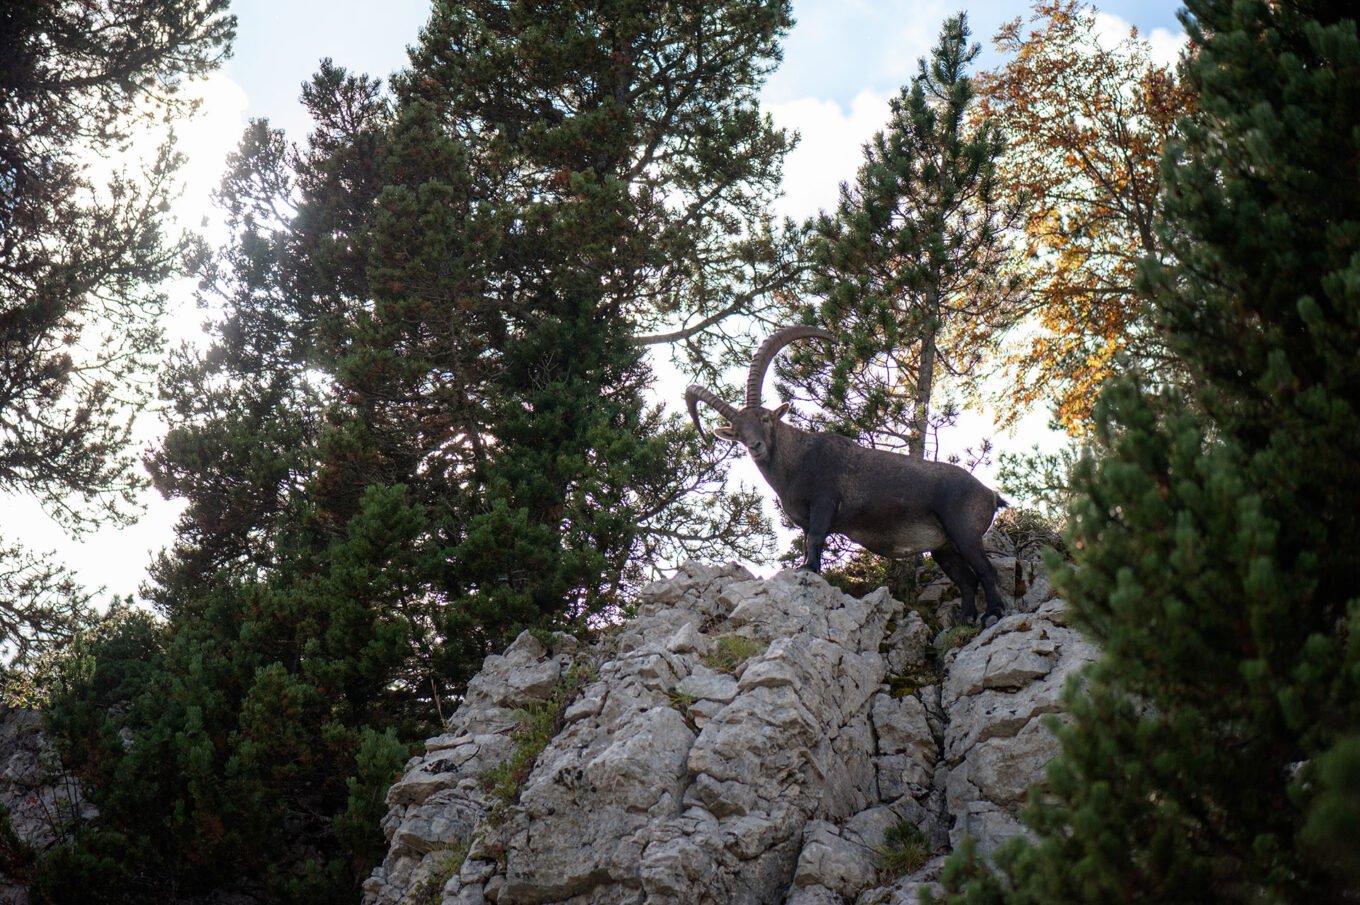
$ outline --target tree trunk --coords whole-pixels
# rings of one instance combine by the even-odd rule
[[[933,285],[927,288],[925,301],[926,317],[922,331],[917,386],[911,424],[913,439],[910,449],[910,454],[920,459],[925,459],[925,449],[929,426],[929,406],[933,385],[933,376],[936,354],[936,338],[939,326],[938,309],[939,305],[938,288]]]

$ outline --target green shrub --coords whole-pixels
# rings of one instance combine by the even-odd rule
[[[930,859],[930,846],[922,830],[911,822],[904,820],[892,826],[885,832],[883,841],[876,852],[878,866],[883,873],[892,878],[896,878],[908,875],[918,870]]]

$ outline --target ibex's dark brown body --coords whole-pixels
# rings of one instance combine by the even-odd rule
[[[746,407],[737,410],[703,387],[691,386],[686,391],[688,410],[702,434],[696,403],[702,400],[720,411],[731,423],[713,431],[720,438],[742,442],[779,498],[786,515],[807,534],[804,569],[820,571],[822,549],[828,534],[842,534],[874,553],[894,558],[927,551],[961,590],[965,621],[976,619],[975,594],[980,583],[987,599],[987,617],[1000,617],[1002,605],[994,570],[983,551],[982,538],[1004,500],[963,468],[860,446],[840,435],[802,430],[780,420],[788,404],[769,411],[760,405],[760,388],[769,365],[781,347],[806,336],[831,340],[831,333],[812,327],[788,327],[771,336],[756,354],[748,376]]]

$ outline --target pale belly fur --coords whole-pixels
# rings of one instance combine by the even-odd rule
[[[870,551],[884,556],[897,557],[919,553],[938,548],[944,545],[948,539],[942,527],[933,519],[928,522],[897,526],[891,532],[882,532],[846,531],[845,535]]]

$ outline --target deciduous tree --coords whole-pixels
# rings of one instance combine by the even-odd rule
[[[1028,309],[1033,315],[1006,361],[1011,378],[1010,423],[1035,404],[1051,403],[1057,421],[1071,433],[1087,430],[1094,398],[1122,359],[1171,384],[1177,380],[1177,365],[1135,285],[1141,260],[1162,260],[1166,246],[1154,225],[1161,183],[1160,162],[1163,149],[1179,136],[1178,118],[1189,111],[1191,96],[1173,68],[1153,62],[1149,45],[1134,32],[1112,47],[1097,29],[1096,10],[1078,0],[1048,0],[1037,5],[1027,32],[1019,18],[1002,27],[994,42],[1007,59],[999,69],[980,78],[979,115],[990,117],[1007,137],[1007,151],[996,168],[1000,195],[1025,211],[1026,255],[1018,262]]]

